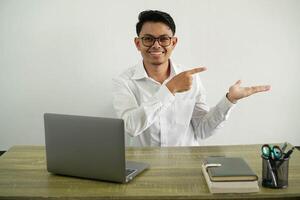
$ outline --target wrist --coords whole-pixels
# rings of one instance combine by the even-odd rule
[[[226,94],[226,97],[231,103],[236,104],[237,102],[237,100],[232,97],[229,92]]]
[[[175,88],[172,83],[171,81],[167,83],[166,86],[173,95],[176,93]]]

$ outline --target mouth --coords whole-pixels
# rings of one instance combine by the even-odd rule
[[[165,53],[164,51],[149,51],[148,53],[153,56],[159,56]]]

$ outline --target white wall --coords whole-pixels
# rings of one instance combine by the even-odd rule
[[[139,12],[146,9],[158,9],[169,12],[173,17],[177,25],[177,33],[179,43],[174,52],[173,59],[177,62],[191,67],[203,64],[209,69],[201,75],[208,94],[208,102],[212,107],[223,97],[231,84],[241,78],[244,85],[263,84],[272,84],[272,90],[266,94],[258,94],[238,103],[225,126],[219,133],[204,141],[202,145],[261,143],[288,141],[295,145],[300,145],[300,81],[299,77],[300,59],[300,1],[294,0],[219,0],[193,1],[166,0],[102,1],[80,0],[23,0],[0,0],[0,150],[5,150],[15,144],[44,144],[44,137],[42,113],[47,112],[99,116],[116,117],[111,104],[112,96],[111,92],[112,84],[111,79],[138,61],[140,57],[134,46],[135,26]]]

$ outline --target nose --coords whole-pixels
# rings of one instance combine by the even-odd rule
[[[158,39],[156,39],[153,45],[153,47],[158,48],[160,48],[161,47],[159,43]]]

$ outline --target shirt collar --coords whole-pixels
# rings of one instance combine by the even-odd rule
[[[138,80],[139,79],[147,78],[149,77],[144,67],[143,60],[141,60],[136,66],[135,70],[134,71],[134,75],[133,73],[132,79]],[[179,73],[180,70],[178,69],[177,65],[173,63],[171,59],[169,60],[170,62],[171,70],[170,77],[172,77]]]

